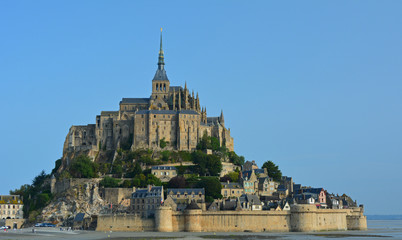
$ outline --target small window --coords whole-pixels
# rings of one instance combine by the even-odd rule
[[[156,118],[156,115],[154,115],[154,118]]]

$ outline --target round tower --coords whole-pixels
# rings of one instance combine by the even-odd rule
[[[173,231],[172,222],[172,211],[171,207],[167,206],[160,206],[155,212],[155,230],[161,232],[171,232]]]
[[[190,232],[201,232],[202,230],[201,221],[202,209],[199,208],[197,204],[193,200],[187,207],[185,210],[185,231]]]
[[[300,204],[296,205],[292,205],[291,208],[290,230],[291,231],[300,232],[304,232],[315,231],[317,227],[316,216],[317,207],[315,205],[305,204]]]

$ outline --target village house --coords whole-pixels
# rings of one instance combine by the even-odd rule
[[[221,192],[221,196],[222,194],[223,198],[236,198],[241,196],[244,192],[243,186],[239,183],[232,183],[228,181],[226,182],[221,182],[222,187]]]
[[[171,188],[167,189],[167,198],[164,204],[166,206],[171,206],[173,210],[182,211],[193,201],[197,204],[199,208],[205,210],[205,189],[203,188]]]
[[[242,171],[251,171],[257,169],[258,169],[258,167],[254,160],[252,161],[247,161],[243,164],[242,169]]]
[[[23,202],[20,196],[16,195],[0,195],[0,219],[22,219],[23,217]]]
[[[164,197],[163,190],[163,186],[153,186],[149,185],[147,188],[143,188],[135,189],[131,196],[131,210],[136,214],[144,218],[146,218],[154,216],[155,210],[157,208],[163,203]]]
[[[318,207],[323,208],[327,208],[326,198],[326,194],[324,189],[322,188],[301,188],[297,194],[294,195],[295,199],[299,199],[302,201],[299,203],[308,203],[305,201],[309,201],[310,205],[311,200],[308,200],[310,198],[314,198],[315,203],[317,206]]]
[[[176,177],[177,175],[177,169],[173,166],[153,166],[151,169],[151,173],[154,175],[163,182],[169,182],[171,178]]]
[[[255,194],[258,190],[258,182],[257,177],[254,171],[254,170],[250,171],[243,172],[241,180],[242,186],[243,184],[244,193],[247,194]]]
[[[258,196],[256,195],[248,194],[244,194],[239,198],[241,206],[243,210],[260,211],[262,210],[262,204]]]
[[[258,181],[258,194],[260,197],[265,196],[272,196],[275,192],[277,188],[278,185],[270,178],[268,177],[264,177],[266,178],[259,178]]]

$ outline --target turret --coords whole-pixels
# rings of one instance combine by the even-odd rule
[[[176,96],[175,91],[175,90],[173,87],[173,103],[172,106],[173,104],[172,109],[173,110],[177,109],[176,108],[175,94]]]
[[[222,126],[225,127],[224,119],[223,110],[221,110],[221,114],[219,118],[219,121]]]
[[[178,109],[180,112],[181,108],[181,91],[179,88],[178,101]]]
[[[192,105],[191,107],[193,111],[194,109],[195,111],[196,104],[195,103],[194,90],[192,92],[192,103],[191,101]]]

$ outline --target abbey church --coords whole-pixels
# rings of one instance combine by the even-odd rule
[[[120,102],[119,111],[102,111],[100,115],[96,116],[96,123],[83,126],[71,126],[65,141],[63,151],[63,159],[68,160],[72,153],[85,153],[94,158],[99,150],[116,150],[120,148],[161,150],[160,149],[190,151],[195,149],[197,144],[204,134],[218,138],[222,146],[226,146],[230,151],[234,150],[233,139],[230,135],[230,129],[225,128],[223,112],[217,117],[207,117],[206,108],[201,108],[198,94],[190,93],[185,83],[184,88],[180,86],[171,86],[165,69],[164,56],[162,45],[162,32],[161,34],[158,67],[152,81],[152,95],[148,98],[123,98]]]

